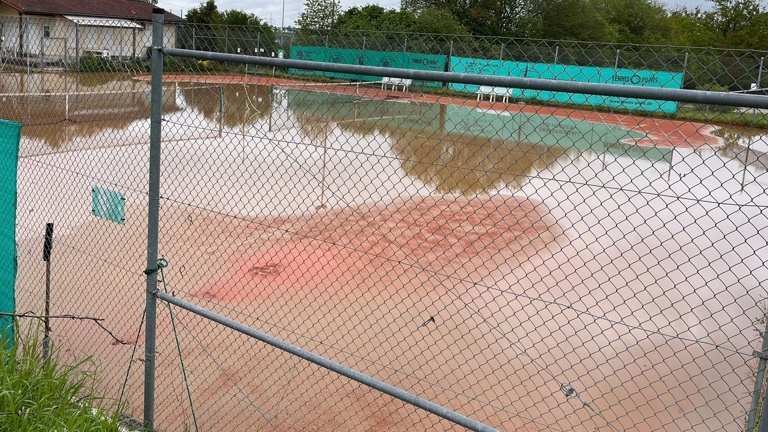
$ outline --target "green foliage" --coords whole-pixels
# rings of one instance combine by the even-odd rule
[[[185,16],[188,23],[195,24],[217,24],[221,23],[221,14],[218,10],[215,0],[207,0],[206,2],[201,4],[199,7],[190,9]]]
[[[298,23],[303,29],[326,30],[333,28],[351,30],[402,31],[501,37],[539,38],[566,41],[587,41],[612,43],[712,47],[768,50],[768,11],[760,0],[708,0],[714,5],[710,11],[680,7],[669,9],[659,0],[401,0],[401,11],[388,10],[376,5],[356,6],[341,13],[337,0],[306,0],[304,13]]]
[[[688,46],[711,47],[716,46],[718,39],[716,31],[707,23],[701,10],[698,8],[691,10],[683,8],[672,11],[668,19],[671,28],[669,41],[672,45],[681,46]]]
[[[604,0],[605,7],[604,12],[607,23],[614,31],[615,37],[611,42],[651,44],[662,44],[667,42],[671,34],[671,30],[666,9],[655,0]]]
[[[342,11],[339,0],[305,0],[304,9],[301,13],[296,21],[297,26],[304,30],[315,31],[327,30],[333,28]]]
[[[103,57],[91,55],[85,55],[80,58],[79,62],[74,65],[74,67],[77,71],[86,72],[121,72],[127,70],[127,62],[115,61]]]
[[[90,55],[81,57],[80,61],[71,65],[69,70],[85,73],[147,73],[151,72],[151,60],[146,60],[134,59],[126,61],[112,60],[105,58]],[[184,58],[164,56],[163,67],[164,72],[190,72],[199,71],[201,68],[195,60]],[[221,68],[217,66],[208,70],[217,70]]]
[[[206,51],[214,51],[230,53],[250,54],[275,51],[275,36],[274,29],[265,21],[254,14],[238,10],[228,10],[220,11],[214,0],[208,0],[197,7],[188,11],[186,18],[189,25],[177,27],[177,45],[182,48]]]
[[[116,418],[104,415],[97,407],[101,400],[92,395],[95,381],[94,364],[89,358],[70,365],[62,365],[56,358],[56,351],[49,360],[43,358],[39,327],[31,327],[23,338],[18,336],[20,331],[16,328],[13,344],[4,338],[2,345],[9,348],[3,352],[4,361],[0,361],[0,430],[20,432],[35,431],[94,431],[117,432],[119,428]]]
[[[414,25],[415,19],[414,15],[410,12],[404,11],[397,11],[393,9],[385,9],[381,6],[369,4],[361,7],[352,7],[340,15],[334,25],[334,29],[347,30],[367,30],[374,28],[386,32],[406,32],[411,31]]]
[[[341,14],[335,24],[334,29],[342,30],[367,31],[374,29],[385,32],[444,34],[448,35],[457,34],[467,34],[467,30],[446,10],[429,7],[418,11],[386,9],[380,6],[370,4],[360,7],[352,7]]]
[[[459,23],[457,19],[446,10],[432,7],[427,7],[418,13],[413,24],[412,32],[419,33],[425,33],[451,35],[463,35],[468,33],[468,30]]]
[[[540,9],[541,19],[542,26],[537,31],[537,36],[547,39],[579,41],[610,41],[611,32],[607,20],[594,4],[594,0],[559,0],[550,2],[545,2]]]

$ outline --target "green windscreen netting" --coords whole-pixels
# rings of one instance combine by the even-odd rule
[[[16,248],[15,234],[16,218],[17,180],[17,167],[19,146],[21,130],[21,123],[4,120],[0,119],[0,274],[0,312],[7,314],[15,313]],[[13,321],[11,316],[3,315],[0,319],[0,330],[11,332]]]

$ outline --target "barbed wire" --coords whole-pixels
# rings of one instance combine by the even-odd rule
[[[39,315],[34,312],[30,311],[29,312],[19,313],[12,313],[0,312],[0,316],[16,318],[30,318],[37,319],[42,322],[46,319],[64,319],[78,321],[89,321],[94,323],[111,337],[116,344],[123,345],[134,345],[138,342],[126,342],[116,336],[105,326],[101,323],[106,319],[87,316],[82,316],[70,314],[44,315]]]

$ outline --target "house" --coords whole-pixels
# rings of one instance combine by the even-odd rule
[[[33,57],[49,60],[73,61],[85,55],[95,55],[108,58],[123,59],[145,57],[151,44],[153,4],[139,0],[0,0],[0,54],[4,57]],[[165,16],[165,46],[175,46],[177,24],[184,22],[182,18],[167,12]]]

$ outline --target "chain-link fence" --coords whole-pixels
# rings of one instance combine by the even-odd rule
[[[100,28],[98,37],[131,44],[90,53],[53,50],[75,44],[52,28],[43,53],[6,47],[12,28],[4,19],[0,117],[24,122],[18,174],[17,237],[18,257],[17,312],[44,311],[45,267],[40,254],[47,222],[55,225],[51,269],[51,315],[52,339],[65,361],[92,355],[98,362],[100,390],[132,417],[143,418],[146,359],[154,360],[154,426],[160,430],[463,430],[449,420],[210,320],[161,300],[157,305],[153,356],[145,356],[145,270],[163,298],[185,301],[467,417],[500,430],[562,431],[743,430],[760,416],[761,405],[752,399],[763,381],[759,360],[765,325],[767,158],[765,103],[755,96],[710,94],[699,101],[662,100],[651,90],[762,88],[762,54],[685,48],[581,44],[423,35],[266,33],[247,28],[165,24],[164,43],[169,47],[209,51],[186,56],[164,49],[162,97],[155,99],[158,121],[151,122],[150,29]],[[604,69],[631,77],[623,81],[633,94],[592,96],[531,81],[519,88],[483,82],[481,74],[507,79],[547,78],[547,70],[596,89]],[[147,265],[148,197],[159,206],[159,268]],[[462,83],[453,75],[386,76],[362,65],[405,68],[424,73],[458,72],[457,67],[479,65]],[[150,193],[150,128],[161,131],[158,194]],[[281,61],[280,56],[336,63],[338,71]],[[98,49],[86,24],[80,21],[77,46]],[[249,55],[211,58],[211,52]]]

